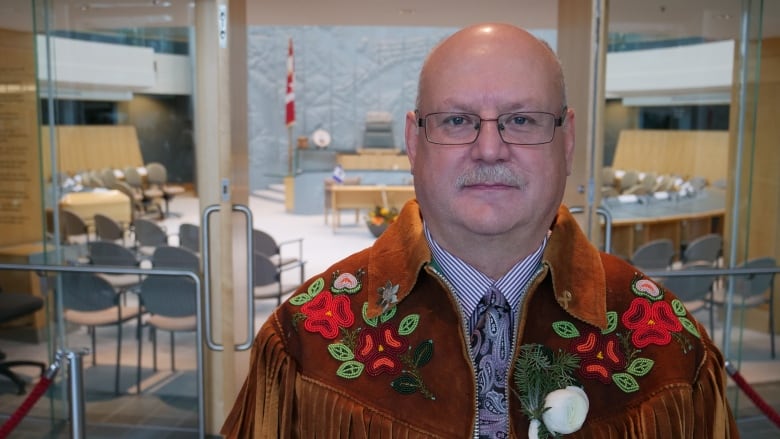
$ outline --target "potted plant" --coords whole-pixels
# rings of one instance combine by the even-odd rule
[[[396,220],[399,214],[398,209],[394,207],[389,208],[387,207],[377,206],[369,212],[367,220],[368,227],[374,237],[379,237],[389,225]]]

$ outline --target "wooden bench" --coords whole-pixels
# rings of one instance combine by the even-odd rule
[[[339,224],[339,209],[372,209],[377,206],[395,207],[400,209],[407,201],[415,197],[414,186],[410,185],[333,185],[330,190],[332,215],[332,226],[335,231]]]

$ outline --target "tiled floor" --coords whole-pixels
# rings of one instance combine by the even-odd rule
[[[142,395],[135,394],[136,341],[127,335],[134,333],[128,325],[121,360],[121,396],[113,394],[113,365],[115,361],[116,331],[111,328],[99,328],[96,333],[98,338],[97,366],[92,366],[90,355],[84,358],[84,379],[86,399],[87,438],[192,438],[197,427],[195,388],[195,338],[193,334],[176,334],[176,373],[170,370],[168,340],[167,334],[159,334],[158,347],[159,371],[152,371],[152,349],[146,331],[144,337]],[[303,253],[307,261],[306,274],[312,275],[326,270],[330,263],[371,244],[374,239],[362,222],[355,224],[352,211],[345,214],[340,228],[334,232],[321,215],[290,215],[285,213],[283,204],[252,197],[249,203],[254,215],[254,226],[268,232],[279,241],[304,237]],[[769,336],[747,329],[743,332],[740,369],[742,374],[769,403],[776,410],[780,410],[780,360],[769,360]],[[49,394],[53,397],[40,400],[12,436],[20,438],[69,438],[69,428],[64,421],[52,423],[48,420],[53,412],[58,419],[65,419],[65,400],[59,384]],[[744,438],[778,438],[780,431],[730,382],[729,394]],[[170,233],[175,233],[181,222],[199,222],[197,200],[190,197],[178,197],[172,201],[171,211],[182,213],[181,217],[166,219],[164,223]],[[0,348],[11,357],[45,359],[47,346],[13,341],[0,337]],[[24,397],[15,395],[9,381],[0,378],[0,423],[22,402]],[[84,329],[72,328],[67,333],[66,346],[73,348],[89,347],[89,337]],[[275,300],[256,302],[256,321],[259,326],[273,308]],[[739,333],[732,336],[732,349],[739,347]],[[722,332],[716,324],[715,341],[721,340]],[[707,319],[707,312],[697,317]],[[32,375],[35,370],[22,370]]]

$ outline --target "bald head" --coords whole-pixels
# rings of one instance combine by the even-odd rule
[[[565,83],[559,59],[547,43],[524,30],[512,25],[503,23],[483,23],[464,28],[442,41],[430,52],[423,65],[420,74],[416,107],[420,110],[425,104],[425,92],[428,85],[439,80],[439,73],[445,70],[461,67],[465,74],[481,75],[479,64],[491,59],[504,59],[509,69],[512,65],[525,64],[533,68],[543,70],[555,88],[553,92],[557,95],[549,97],[557,101],[555,106],[558,110],[566,106]],[[470,72],[465,64],[470,62],[475,66]],[[513,74],[508,71],[504,74]],[[494,74],[500,75],[501,71]]]

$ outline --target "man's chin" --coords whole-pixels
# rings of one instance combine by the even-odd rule
[[[504,216],[497,216],[489,214],[471,216],[463,219],[463,224],[465,229],[474,234],[486,236],[499,236],[504,235],[512,231],[514,224],[514,222],[507,221],[508,217]]]

